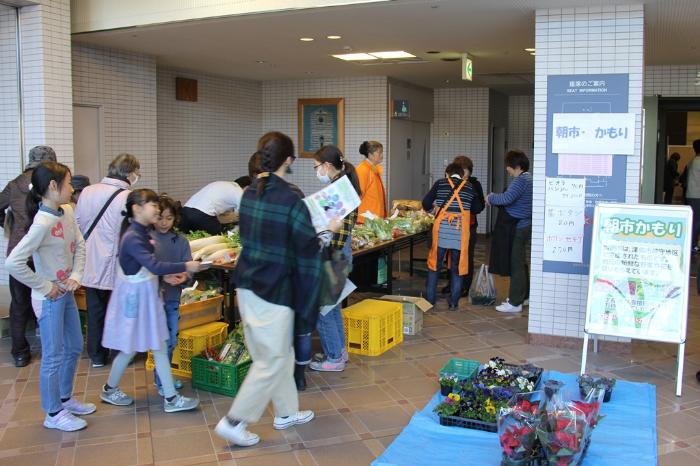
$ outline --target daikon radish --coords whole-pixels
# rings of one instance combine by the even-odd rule
[[[224,243],[220,243],[208,245],[200,249],[193,254],[193,260],[198,260],[215,252],[220,250],[229,248],[228,244],[225,241]]]
[[[193,252],[197,251],[202,248],[209,245],[221,243],[226,243],[226,237],[222,236],[210,236],[212,237],[203,238],[196,240],[190,241],[190,247]]]
[[[235,260],[239,252],[239,250],[235,248],[226,248],[228,249],[223,249],[215,252],[211,254],[206,257],[207,261],[216,261],[220,259],[225,259],[227,255],[230,261]]]

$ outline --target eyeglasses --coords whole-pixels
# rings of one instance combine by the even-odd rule
[[[314,170],[317,171],[318,171],[318,169],[324,164],[316,164],[318,165],[314,165]]]

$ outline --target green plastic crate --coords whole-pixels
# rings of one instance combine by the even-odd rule
[[[476,374],[480,366],[480,362],[476,360],[468,360],[457,358],[451,358],[439,372],[440,377],[447,376],[456,376],[461,380],[468,380],[473,378]]]
[[[215,361],[210,361],[204,357],[200,356],[194,356],[191,361],[192,369],[192,384],[193,388],[201,389],[207,391],[234,397],[240,388],[250,368],[252,361],[236,366]]]

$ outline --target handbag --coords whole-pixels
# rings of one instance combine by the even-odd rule
[[[475,284],[472,288],[470,294],[471,304],[476,305],[491,305],[495,304],[496,298],[496,291],[492,275],[489,272],[488,266],[482,263]]]

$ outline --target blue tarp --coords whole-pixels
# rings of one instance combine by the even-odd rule
[[[603,404],[601,412],[605,417],[592,433],[591,444],[582,465],[608,466],[631,465],[636,466],[657,465],[656,406],[655,385],[618,381],[614,389],[611,401]],[[408,425],[395,440],[372,465],[378,466],[463,465],[500,466],[501,452],[497,434],[456,427],[440,426],[438,417],[433,413],[433,408],[443,399],[438,392],[422,411],[415,414]],[[580,399],[575,375],[546,370],[541,380],[554,379],[564,382],[563,394],[566,399]]]

